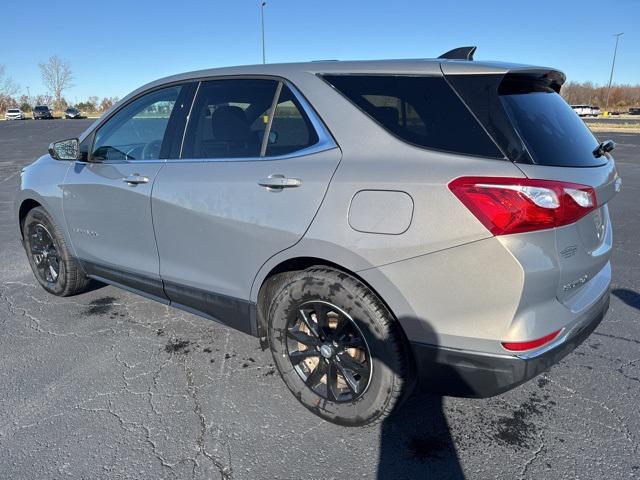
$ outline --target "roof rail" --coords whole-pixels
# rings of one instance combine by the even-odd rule
[[[445,53],[438,57],[440,59],[462,60],[466,60],[473,61],[473,56],[477,48],[476,46],[467,46],[453,49]]]

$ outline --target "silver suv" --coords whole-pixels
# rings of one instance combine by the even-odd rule
[[[82,292],[92,278],[228,325],[255,337],[270,351],[285,383],[303,405],[321,417],[343,425],[363,425],[382,420],[419,382],[442,394],[485,396],[497,395],[539,374],[578,346],[601,321],[609,305],[612,233],[607,204],[622,186],[610,153],[613,142],[599,143],[558,93],[565,77],[555,69],[471,60],[458,50],[438,59],[402,61],[318,62],[215,69],[172,76],[144,86],[122,100],[78,138],[54,143],[47,154],[23,170],[15,208],[24,245],[37,280],[48,291],[61,297]]]

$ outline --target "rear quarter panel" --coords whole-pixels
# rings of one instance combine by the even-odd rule
[[[320,78],[304,72],[290,76],[291,80],[308,99],[333,135],[343,153],[343,158],[331,182],[325,199],[317,215],[300,244],[313,244],[310,254],[320,255],[332,244],[357,253],[353,265],[344,265],[355,271],[390,263],[490,237],[490,233],[446,187],[452,179],[465,175],[475,175],[524,177],[523,173],[509,161],[466,156],[418,148],[396,138],[381,127]],[[349,223],[349,209],[355,194],[364,190],[401,191],[409,195],[413,202],[413,212],[410,226],[401,234],[368,233],[355,230]],[[423,74],[442,75],[438,68]]]

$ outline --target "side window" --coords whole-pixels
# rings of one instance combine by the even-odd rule
[[[102,126],[97,130],[92,150],[92,159],[99,160],[152,160],[159,159],[163,141],[168,123],[181,90],[183,86],[173,86],[149,93],[132,102],[119,111]]]
[[[308,147],[318,142],[318,137],[313,127],[301,108],[290,89],[283,85],[275,110],[265,153],[266,156],[272,156],[285,155]]]
[[[421,77],[397,75],[390,76],[366,75],[325,75],[324,79],[360,109],[389,132],[404,141],[417,146],[451,152],[494,158],[505,158],[474,117],[442,77]]]
[[[214,80],[203,82],[200,86],[192,108],[183,146],[182,158],[227,158],[260,157],[263,136],[268,124],[268,115],[264,112],[269,112],[272,105],[278,82],[272,80],[252,79],[230,79],[228,80]]]

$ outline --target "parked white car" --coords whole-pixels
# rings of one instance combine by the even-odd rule
[[[571,108],[581,117],[592,116],[596,117],[601,114],[600,108],[596,106],[586,105],[571,105]]]
[[[20,108],[8,108],[5,114],[5,120],[20,120],[24,119],[24,115]]]

